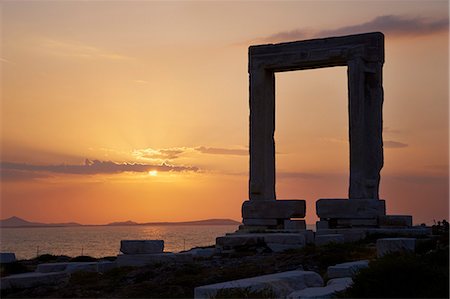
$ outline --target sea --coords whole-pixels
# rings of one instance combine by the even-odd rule
[[[171,252],[178,252],[195,247],[215,245],[215,238],[238,230],[238,225],[139,225],[135,226],[92,226],[58,227],[14,228],[0,228],[0,252],[14,252],[17,259],[30,259],[42,254],[65,255],[72,257],[83,255],[98,257],[115,256],[119,253],[120,241],[125,239],[132,240],[159,239],[165,241],[164,251]]]

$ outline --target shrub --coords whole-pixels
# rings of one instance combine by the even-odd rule
[[[354,284],[345,292],[340,295],[341,297],[354,298],[448,298],[449,294],[449,267],[448,246],[445,250],[437,250],[423,255],[409,254],[391,254],[383,257],[370,263],[369,268],[361,270],[358,275],[354,278]]]

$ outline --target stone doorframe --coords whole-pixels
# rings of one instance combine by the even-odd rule
[[[350,162],[349,199],[379,199],[379,190],[380,172],[383,165],[382,118],[383,91],[382,84],[382,68],[384,61],[384,35],[379,32],[371,33],[276,44],[249,46],[250,103],[250,164],[249,197],[250,201],[269,200],[275,200],[275,144],[274,140],[275,124],[275,72],[279,72],[339,66],[348,66],[348,91]]]

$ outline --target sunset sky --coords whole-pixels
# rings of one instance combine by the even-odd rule
[[[385,33],[386,57],[384,67],[384,145],[385,165],[381,174],[380,192],[390,214],[412,214],[416,223],[448,219],[449,209],[449,116],[449,29],[449,1],[228,1],[70,1],[2,1],[1,6],[1,219],[16,215],[31,221],[50,222],[74,221],[87,224],[98,224],[116,221],[179,221],[212,218],[227,218],[241,220],[241,203],[248,198],[248,49],[250,45],[291,41],[375,31]],[[346,67],[281,73],[276,74],[276,190],[278,199],[305,199],[307,203],[307,223],[316,221],[315,203],[318,198],[347,198],[349,163]]]

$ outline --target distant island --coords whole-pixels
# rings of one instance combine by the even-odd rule
[[[130,220],[121,222],[114,222],[106,224],[94,225],[86,225],[74,222],[60,223],[49,223],[31,222],[21,218],[14,216],[6,219],[0,220],[0,227],[5,228],[16,228],[25,227],[29,228],[46,227],[65,227],[88,226],[131,226],[154,225],[167,225],[165,226],[174,225],[240,225],[241,223],[237,221],[229,219],[211,219],[191,221],[177,222],[156,222],[138,223]]]

